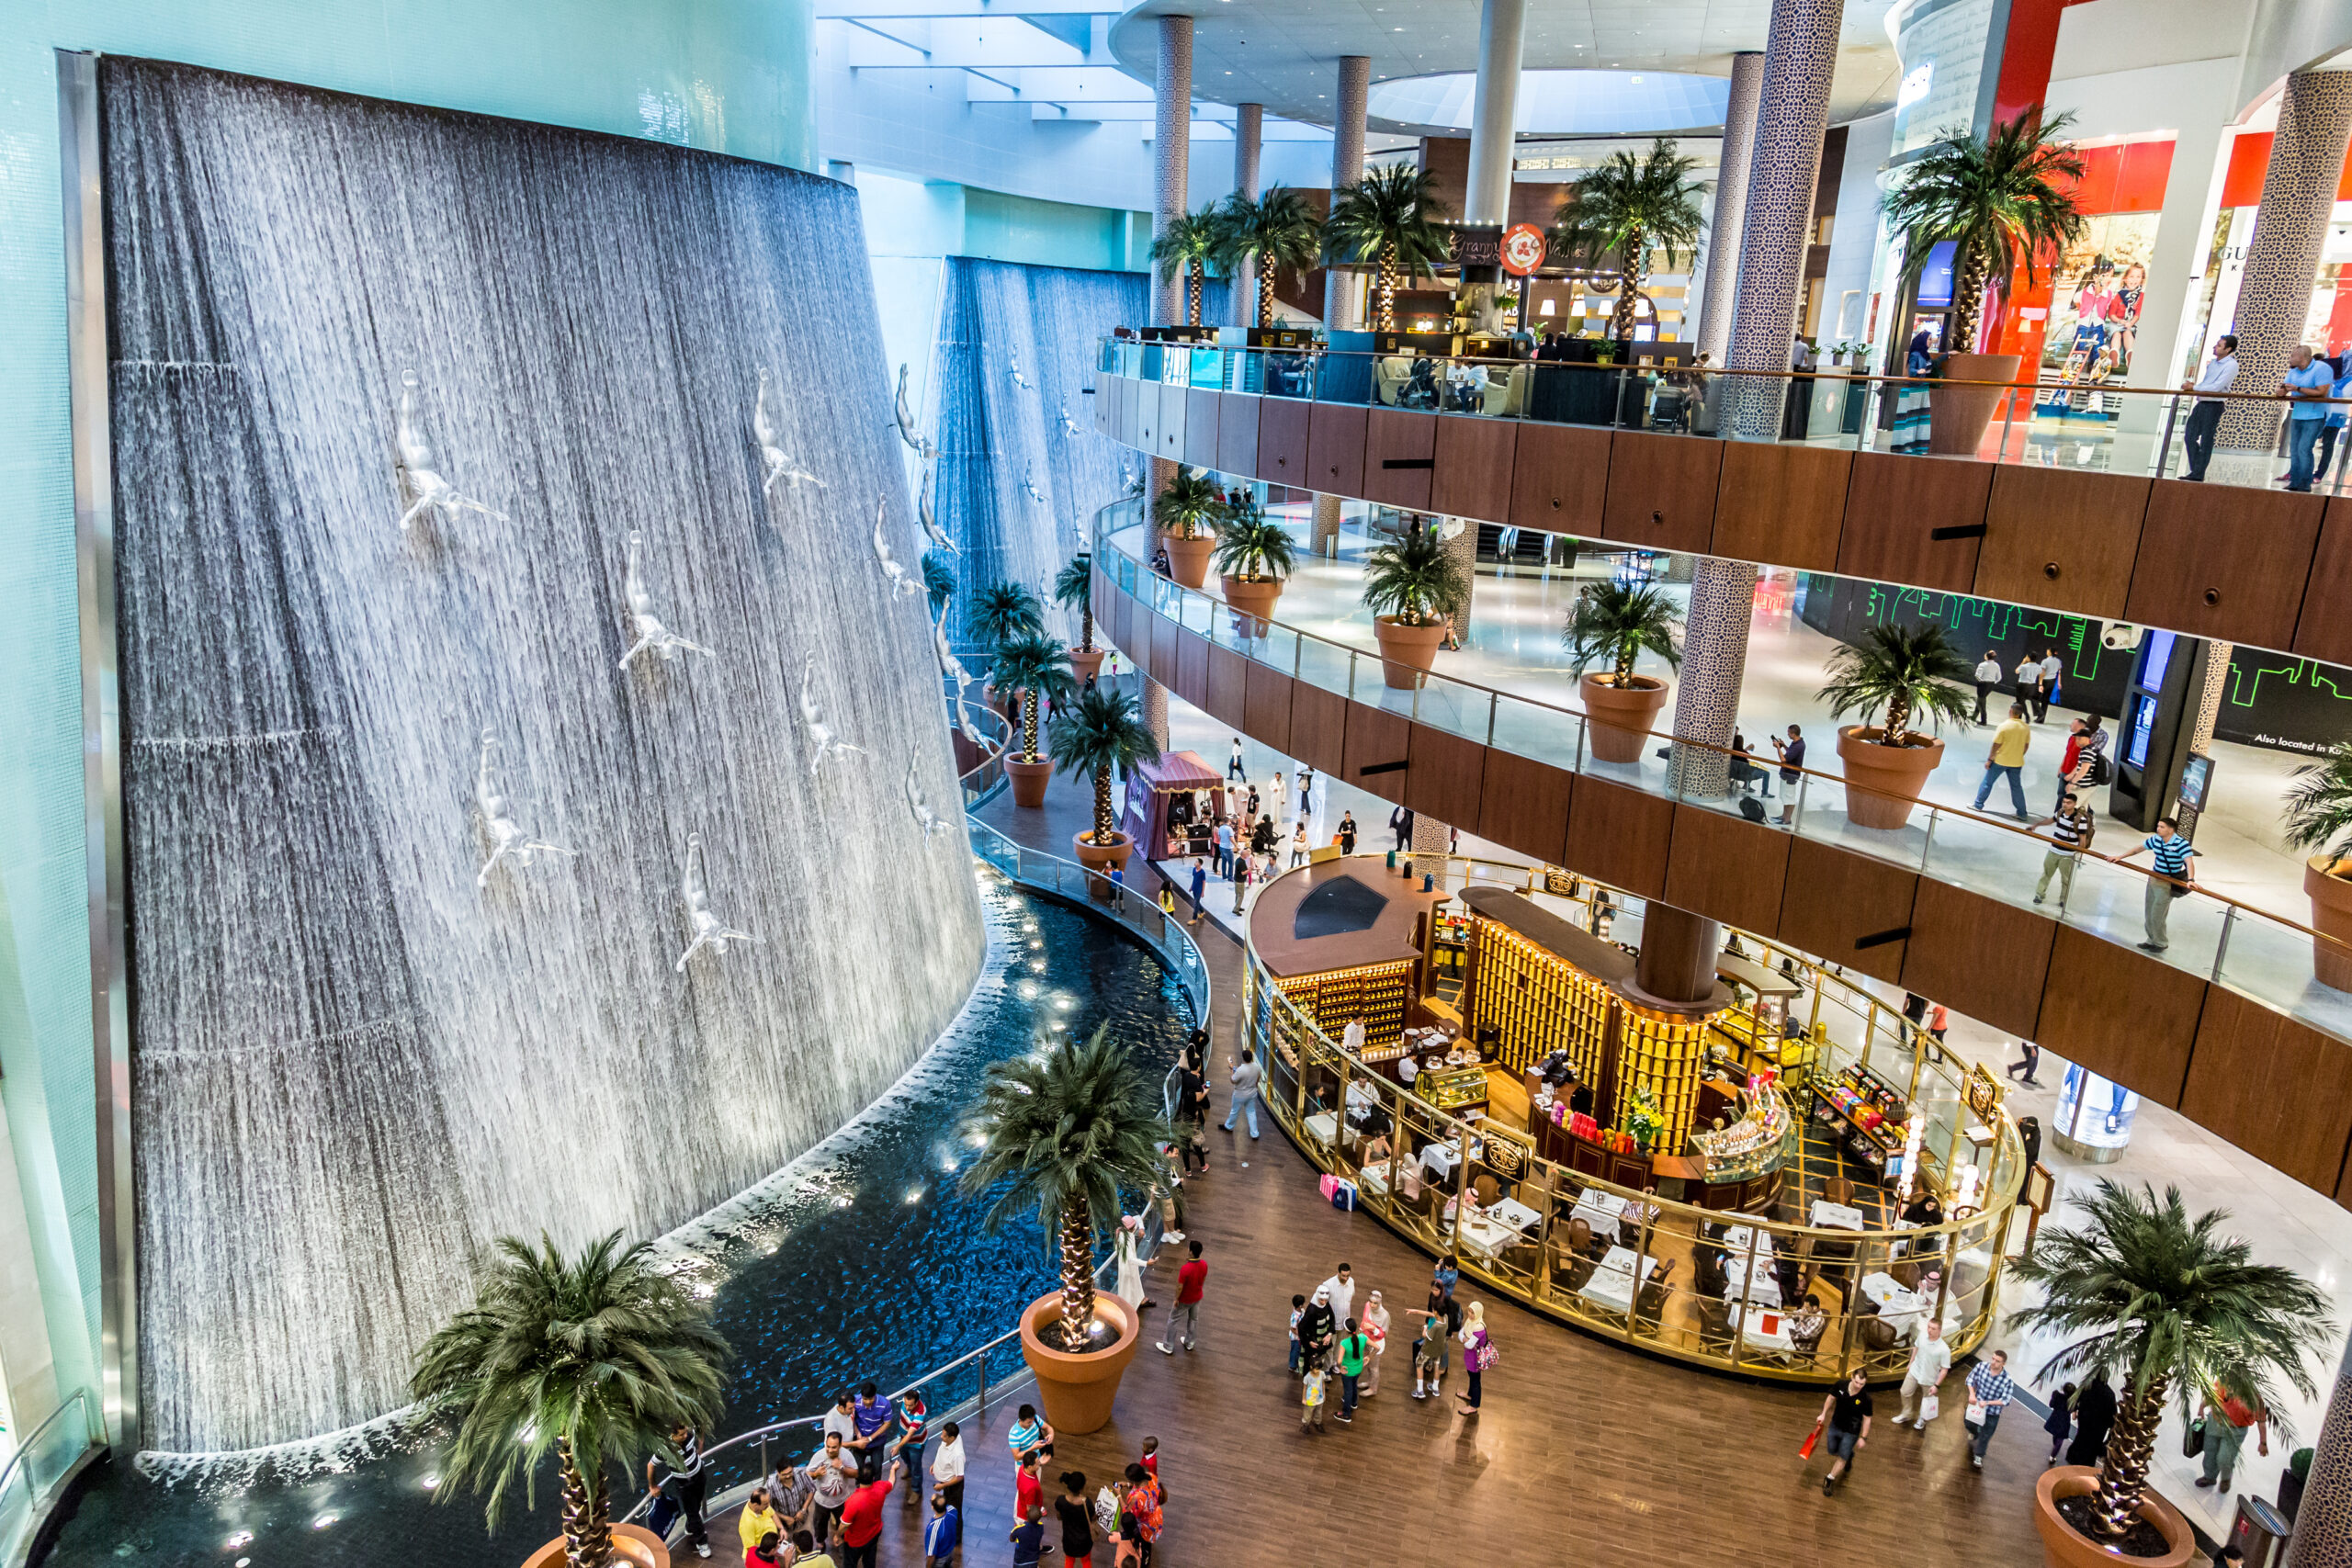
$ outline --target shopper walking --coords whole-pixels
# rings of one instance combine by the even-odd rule
[[[1207,874],[1204,857],[1195,855],[1193,860],[1189,883],[1189,894],[1192,910],[1190,922],[1198,926],[1203,917],[1203,900]]]
[[[2042,686],[2041,698],[2043,705],[2041,716],[2046,722],[2049,706],[2061,703],[2064,662],[2054,648],[2045,648],[2041,667]]]
[[[960,1511],[963,1506],[966,1466],[966,1454],[958,1424],[951,1421],[944,1424],[942,1429],[943,1442],[932,1463],[931,1472],[937,1495],[947,1499],[950,1505]]]
[[[1443,1382],[1450,1366],[1452,1338],[1459,1330],[1464,1318],[1447,1288],[1433,1280],[1427,1303],[1419,1316],[1420,1331],[1413,1345],[1416,1379],[1415,1399],[1442,1397]]]
[[[2267,1456],[2267,1410],[2257,1404],[2252,1407],[2232,1395],[2217,1382],[2207,1393],[2200,1416],[2204,1420],[2203,1472],[2195,1484],[2201,1489],[2217,1485],[2224,1495],[2231,1489],[2234,1468],[2249,1428],[2256,1430],[2259,1454]]]
[[[1254,1050],[1245,1047],[1238,1063],[1232,1066],[1229,1077],[1233,1094],[1227,1115],[1221,1129],[1231,1134],[1237,1118],[1246,1118],[1250,1137],[1254,1141],[1259,1138],[1258,1104],[1263,1072],[1254,1058]]]
[[[2049,1402],[2049,1412],[2042,1428],[2052,1438],[2045,1468],[2057,1464],[2072,1429],[2071,1404],[2076,1391],[2076,1384],[2068,1382],[2052,1395]]]
[[[1234,831],[1229,817],[1219,816],[1213,830],[1216,872],[1221,878],[1232,876],[1234,839]]]
[[[2022,1075],[2022,1082],[2029,1087],[2039,1087],[2037,1076],[2041,1051],[2037,1043],[2022,1040],[2019,1043],[2022,1058],[2019,1062],[2008,1065],[2005,1069],[2005,1076],[2016,1078]]]
[[[2032,716],[2040,703],[2042,691],[2041,662],[2029,652],[2022,653],[2015,672],[2018,705],[2026,709],[2030,722],[2039,722]]]
[[[1310,765],[1301,764],[1298,773],[1299,806],[1302,818],[1311,815],[1313,807],[1312,795],[1316,773]]]
[[[1464,1365],[1467,1378],[1465,1401],[1457,1406],[1457,1414],[1476,1415],[1482,1404],[1484,1374],[1493,1367],[1499,1357],[1483,1323],[1483,1303],[1474,1301],[1463,1309],[1462,1325],[1458,1337],[1463,1346]]]
[[[668,1454],[649,1458],[647,1464],[648,1493],[666,1495],[683,1515],[686,1540],[700,1558],[711,1557],[704,1509],[707,1483],[699,1435],[688,1425],[673,1427]]]
[[[1271,790],[1274,818],[1280,819],[1288,817],[1288,787],[1283,773],[1277,771],[1273,775]]]
[[[1815,1432],[1824,1434],[1831,1462],[1823,1483],[1824,1495],[1833,1495],[1837,1483],[1846,1474],[1860,1447],[1865,1446],[1871,1421],[1873,1403],[1863,1370],[1857,1368],[1845,1384],[1827,1394],[1815,1424]]]
[[[2326,399],[2335,378],[2331,367],[2314,357],[2310,346],[2297,344],[2290,352],[2290,367],[2282,378],[2278,392],[2293,400],[2290,407],[2287,439],[2289,461],[2288,490],[2305,493],[2312,490],[2314,468],[2314,452],[2327,411]]]
[[[2143,919],[2147,938],[2138,945],[2148,952],[2163,952],[2168,945],[2167,921],[2170,904],[2176,898],[2185,897],[2196,882],[2190,860],[2198,853],[2178,832],[2177,820],[2169,817],[2159,818],[2155,833],[2117,859],[2126,862],[2144,852],[2151,857],[2152,869],[2143,897]]]
[[[2181,389],[2198,394],[2187,419],[2184,435],[2185,479],[2203,482],[2213,447],[2217,427],[2225,406],[2220,395],[2229,390],[2239,373],[2236,336],[2225,334],[2216,340],[2211,355],[2194,383],[2184,381]]]
[[[1981,812],[1997,777],[2007,777],[2016,818],[2021,821],[2032,820],[2028,811],[2021,781],[2021,767],[2032,737],[2022,701],[2010,706],[2007,719],[1996,730],[1988,751],[1984,774],[1972,807]],[[2030,666],[2038,672],[2038,664]]]
[[[2118,1399],[2104,1371],[2094,1371],[2089,1376],[2075,1399],[2075,1434],[2066,1451],[2065,1461],[2069,1465],[2083,1466],[2098,1463],[2102,1459],[2117,1412]]]
[[[1996,1350],[1970,1372],[1967,1382],[1969,1398],[1965,1419],[1972,1435],[1971,1468],[1981,1471],[1985,1453],[2004,1409],[2014,1393],[2014,1382],[2006,1372],[2006,1352]]]
[[[1114,1235],[1114,1293],[1139,1312],[1148,1303],[1142,1277],[1144,1230],[1141,1215],[1125,1215]]]
[[[1231,743],[1231,750],[1226,776],[1228,780],[1241,781],[1246,776],[1243,757],[1243,742],[1239,737],[1233,737]]]
[[[1401,805],[1394,807],[1388,823],[1395,837],[1395,850],[1399,853],[1406,852],[1409,847],[1415,813]]]
[[[1925,1400],[1934,1395],[1952,1364],[1950,1348],[1943,1339],[1941,1322],[1931,1317],[1923,1325],[1922,1335],[1915,1347],[1902,1383],[1900,1410],[1894,1422],[1897,1427],[1924,1426],[1932,1416],[1923,1414]]]
[[[1996,650],[1988,649],[1973,672],[1977,701],[1973,719],[1980,724],[1987,722],[1986,701],[1997,688],[2003,677],[2004,670]]]
[[[1371,1359],[1364,1375],[1362,1391],[1363,1397],[1369,1398],[1377,1393],[1382,1361],[1391,1325],[1390,1315],[1383,1304],[1381,1292],[1369,1292],[1360,1320],[1364,1334],[1371,1345]]]
[[[1179,1269],[1178,1295],[1166,1329],[1166,1337],[1155,1346],[1163,1354],[1173,1354],[1173,1345],[1179,1338],[1187,1353],[1195,1349],[1199,1309],[1203,1297],[1207,1267],[1203,1258],[1204,1244],[1197,1238],[1186,1242],[1190,1257]]]
[[[2070,790],[2063,795],[2058,812],[2033,826],[2049,829],[2045,836],[2051,847],[2046,852],[2032,901],[2037,905],[2043,903],[2053,874],[2059,879],[2061,908],[2070,900],[2073,879],[2084,852],[2089,848],[2096,831],[2092,814],[2081,807],[2079,795]]]
[[[1291,840],[1290,867],[1295,868],[1305,863],[1308,857],[1310,845],[1308,823],[1307,819],[1303,814],[1297,820]]]
[[[1345,810],[1336,831],[1336,838],[1343,855],[1351,855],[1354,853],[1358,834],[1358,827],[1352,816],[1351,810]]]

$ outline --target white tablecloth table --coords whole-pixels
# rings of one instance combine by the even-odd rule
[[[1730,1319],[1745,1349],[1786,1358],[1794,1348],[1787,1319],[1775,1305],[1749,1306],[1734,1302]]]
[[[1515,1231],[1523,1234],[1538,1224],[1541,1217],[1537,1212],[1513,1199],[1505,1198],[1498,1201],[1486,1211],[1488,1217]]]
[[[1488,1260],[1496,1258],[1503,1248],[1522,1239],[1520,1232],[1507,1225],[1496,1223],[1491,1217],[1481,1216],[1464,1224],[1458,1234],[1461,1250]]]
[[[1752,1239],[1755,1248],[1755,1254],[1759,1261],[1770,1261],[1775,1255],[1771,1235],[1768,1232],[1758,1232],[1747,1225],[1733,1225],[1724,1231],[1721,1243],[1730,1257],[1736,1259],[1746,1256]]]
[[[1890,1301],[1909,1297],[1911,1292],[1889,1274],[1879,1271],[1863,1275],[1858,1284],[1858,1288],[1862,1294],[1884,1310]]]
[[[1859,1208],[1833,1203],[1821,1199],[1813,1204],[1810,1213],[1811,1224],[1816,1227],[1862,1231],[1865,1227],[1865,1217]]]
[[[1727,1261],[1725,1266],[1726,1286],[1724,1298],[1727,1302],[1736,1303],[1744,1299],[1775,1308],[1782,1304],[1779,1280],[1770,1265],[1759,1259],[1753,1278],[1747,1276],[1745,1258],[1736,1257]]]
[[[1338,1138],[1338,1119],[1332,1112],[1325,1111],[1307,1116],[1304,1124],[1306,1129],[1317,1141],[1328,1145],[1336,1142]]]
[[[1609,1310],[1630,1314],[1634,1304],[1636,1288],[1634,1270],[1637,1255],[1630,1248],[1612,1246],[1600,1262],[1589,1280],[1577,1292],[1580,1296]],[[1640,1280],[1645,1283],[1656,1266],[1655,1258],[1639,1258]]]
[[[1578,1199],[1571,1212],[1571,1219],[1583,1219],[1597,1236],[1616,1237],[1619,1234],[1619,1225],[1627,1200],[1618,1196],[1588,1190]]]

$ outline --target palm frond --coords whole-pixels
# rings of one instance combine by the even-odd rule
[[[1082,690],[1055,716],[1048,728],[1048,756],[1061,769],[1099,783],[1125,775],[1133,767],[1159,754],[1158,746],[1139,717],[1132,696],[1100,683]]]
[[[1469,595],[1469,585],[1459,565],[1446,553],[1435,532],[1416,522],[1402,538],[1376,547],[1365,554],[1363,602],[1377,615],[1390,615],[1405,625],[1425,625],[1433,616],[1455,613]]]
[[[2336,743],[2321,761],[2296,769],[2296,780],[2286,795],[2283,820],[2286,840],[2293,848],[2309,852],[2324,852],[2335,861],[2352,857],[2352,739]]]
[[[1159,497],[1155,510],[1160,529],[1186,538],[1217,533],[1228,510],[1223,495],[1207,471],[1180,469]]]
[[[1320,225],[1298,190],[1275,185],[1253,200],[1237,190],[1216,209],[1213,255],[1219,263],[1235,271],[1251,261],[1297,269],[1312,266],[1320,249]]]
[[[1580,675],[1593,664],[1605,662],[1620,672],[1628,671],[1641,651],[1650,651],[1665,659],[1670,668],[1679,669],[1681,651],[1673,604],[1659,589],[1646,583],[1634,584],[1612,580],[1600,582],[1579,595],[1572,606],[1563,635],[1563,646],[1571,655],[1571,668]]]
[[[1079,608],[1091,598],[1091,552],[1081,550],[1058,570],[1052,586],[1053,597],[1057,604],[1069,608]]]
[[[1230,515],[1220,530],[1214,559],[1221,574],[1239,578],[1287,578],[1295,564],[1295,545],[1286,527],[1270,518],[1253,500]]]
[[[1857,713],[1867,725],[1882,708],[1899,719],[1921,714],[1930,716],[1938,730],[1946,719],[1963,728],[1972,727],[1973,692],[1964,684],[1973,670],[1939,626],[1906,626],[1883,622],[1867,629],[1860,643],[1838,647],[1825,665],[1829,680],[1816,694],[1837,718]],[[1889,740],[1900,744],[1901,737],[1890,735]]]
[[[1160,264],[1161,276],[1171,281],[1185,277],[1195,265],[1211,271],[1224,263],[1219,245],[1221,231],[1216,208],[1213,205],[1176,217],[1153,242],[1149,254]]]
[[[2061,138],[2075,121],[2070,113],[2045,118],[2038,105],[1979,138],[1961,127],[1949,130],[1906,167],[1901,182],[1881,203],[1887,230],[1901,236],[1905,248],[1900,287],[1915,286],[1936,243],[1953,241],[1955,276],[2002,284],[2022,266],[2029,286],[2039,282],[2039,270],[2079,239],[2088,222],[2076,198],[2086,160]],[[1973,325],[1977,302],[1955,293],[1954,301]]]
[[[1448,259],[1451,244],[1442,220],[1449,215],[1435,193],[1437,175],[1411,165],[1397,164],[1368,170],[1362,178],[1340,191],[1322,229],[1327,257],[1336,263],[1363,265],[1386,259],[1408,277],[1431,276],[1431,265]]]
[[[1075,690],[1066,649],[1060,642],[1046,636],[1024,637],[999,646],[989,662],[990,682],[1001,691],[1014,691],[1057,703]]]
[[[991,647],[1044,633],[1044,606],[1035,594],[1024,585],[1009,581],[998,581],[977,592],[967,612],[967,622],[974,635]]]
[[[1657,138],[1645,157],[1622,149],[1576,184],[1556,214],[1551,243],[1563,258],[1593,268],[1611,267],[1628,273],[1644,264],[1647,249],[1664,250],[1669,268],[1678,255],[1694,254],[1701,231],[1700,184],[1689,178],[1698,160],[1680,154],[1673,138]]]
[[[942,552],[934,549],[925,552],[921,560],[921,569],[923,586],[934,616],[951,601],[957,586],[957,581],[953,568]]]
[[[1159,1089],[1103,1025],[1083,1043],[1046,1041],[1032,1054],[990,1065],[962,1130],[979,1140],[978,1152],[959,1182],[967,1197],[1002,1188],[983,1217],[983,1229],[995,1234],[1008,1222],[1035,1211],[1051,1238],[1073,1206],[1082,1210],[1097,1235],[1115,1226],[1122,1213],[1122,1189],[1147,1188],[1166,1173],[1161,1151],[1175,1134],[1159,1110]]]

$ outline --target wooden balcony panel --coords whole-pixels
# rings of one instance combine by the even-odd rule
[[[2109,619],[2122,618],[2153,481],[2146,477],[2030,465],[1999,465],[1995,469],[1973,591],[1981,597]]]

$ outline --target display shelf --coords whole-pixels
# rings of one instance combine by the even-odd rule
[[[1414,967],[1413,961],[1404,960],[1286,977],[1278,983],[1319,1029],[1334,1039],[1341,1038],[1351,1021],[1363,1019],[1366,1047],[1393,1046],[1403,1035]]]
[[[1613,998],[1606,986],[1501,923],[1481,917],[1473,922],[1478,976],[1469,1032],[1475,1039],[1494,1029],[1498,1060],[1514,1073],[1523,1073],[1554,1053],[1561,1051],[1582,1082],[1598,1083],[1607,1043]]]

